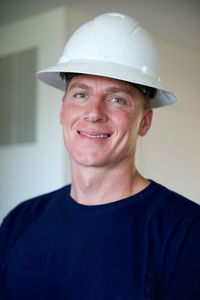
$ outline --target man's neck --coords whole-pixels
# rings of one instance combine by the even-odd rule
[[[72,178],[71,195],[73,199],[79,203],[86,205],[96,205],[108,203],[116,201],[122,199],[126,198],[139,192],[149,185],[150,182],[140,175],[136,169],[134,165],[129,164],[127,168],[120,165],[114,169],[110,168],[86,167],[78,165],[78,167],[71,163],[72,174]]]

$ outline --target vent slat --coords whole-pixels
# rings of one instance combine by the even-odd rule
[[[35,77],[37,58],[37,48],[22,51],[11,55],[0,57],[0,133],[0,145],[28,143],[32,143],[36,141],[36,81]]]

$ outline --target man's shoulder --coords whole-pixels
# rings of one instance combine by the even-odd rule
[[[18,216],[21,214],[25,214],[27,217],[31,215],[34,211],[38,211],[41,212],[50,205],[51,205],[52,202],[62,197],[62,195],[66,193],[69,187],[70,186],[65,186],[63,187],[58,189],[32,198],[24,201],[19,204],[13,209],[12,209],[6,217],[5,219],[7,219],[14,218],[16,214]]]
[[[179,193],[178,193],[171,189],[167,187],[156,182],[154,182],[152,181],[154,185],[154,197],[155,197],[160,200],[159,201],[161,204],[165,204],[169,206],[178,206],[196,208],[200,208],[200,205],[183,195]]]
[[[42,219],[44,222],[48,220],[61,205],[62,208],[62,200],[67,194],[69,190],[69,186],[66,186],[51,192],[44,194],[38,196],[22,202],[19,204],[12,210],[9,213],[4,219],[1,225],[0,230],[0,258],[3,256],[8,255],[12,250],[14,246],[17,242],[32,226],[32,225],[37,223],[37,221]]]
[[[195,220],[200,218],[200,205],[197,203],[178,193],[160,184],[153,182],[154,186],[153,192],[151,194],[148,200],[150,203],[149,205],[150,209],[149,209],[151,217],[155,218],[160,220],[160,223],[166,223],[170,225],[174,225],[178,223],[183,225],[190,224]]]
[[[10,232],[21,231],[22,229],[27,227],[42,215],[56,203],[60,201],[69,190],[69,186],[65,186],[63,187],[58,189],[41,195],[35,197],[24,201],[19,204],[9,212],[7,216],[4,219],[1,226],[1,230],[5,230],[9,233]]]

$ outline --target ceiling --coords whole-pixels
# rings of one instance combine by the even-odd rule
[[[97,15],[105,12],[109,12],[113,11],[127,14],[133,17],[151,33],[157,38],[166,40],[177,43],[200,51],[200,0],[120,0],[0,0],[0,26],[6,25],[9,23],[38,14],[42,13],[60,6],[67,5],[76,9],[86,11],[93,15]]]

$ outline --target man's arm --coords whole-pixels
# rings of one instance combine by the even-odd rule
[[[199,214],[193,221],[188,230],[186,236],[184,240],[175,264],[173,273],[170,278],[169,283],[166,289],[164,299],[169,300],[181,299],[182,300],[200,300],[200,219]]]

